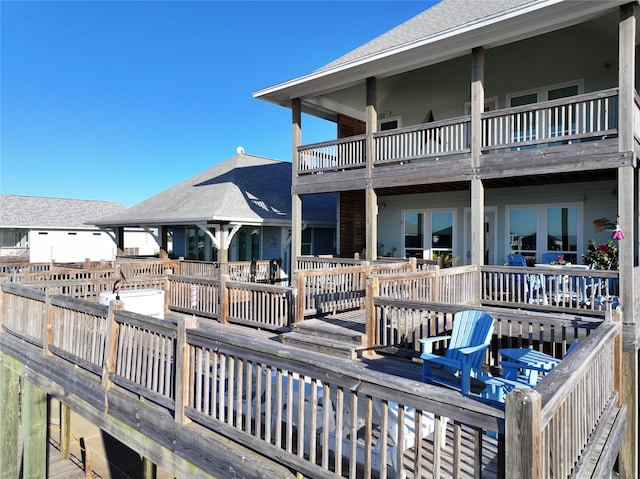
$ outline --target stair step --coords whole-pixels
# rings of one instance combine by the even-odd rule
[[[349,342],[356,346],[361,346],[364,341],[365,333],[346,327],[339,326],[332,323],[327,323],[321,320],[312,319],[291,325],[291,330],[300,334],[345,342]]]
[[[293,331],[280,335],[280,342],[299,347],[330,355],[352,359],[357,359],[357,343],[341,341],[316,335],[297,332]]]

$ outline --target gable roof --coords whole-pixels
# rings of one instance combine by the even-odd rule
[[[289,225],[291,221],[291,190],[292,168],[291,163],[246,154],[242,152],[122,212],[108,217],[94,219],[93,224],[101,226],[118,226],[141,225],[151,226],[233,222],[242,223],[280,225]],[[336,195],[311,195],[303,201],[303,218],[308,221],[335,224],[336,218]]]
[[[254,97],[291,108],[291,99],[301,98],[303,112],[335,121],[333,112],[329,111],[322,101],[314,101],[314,97],[362,83],[368,77],[382,78],[434,64],[469,54],[476,47],[492,48],[576,24],[606,13],[615,11],[629,0],[609,0],[605,1],[578,0],[443,0],[404,23],[309,74],[254,92]]]
[[[113,214],[124,210],[124,206],[118,202],[42,197],[35,196],[7,195],[2,194],[0,198],[0,227],[7,228],[35,229],[39,228],[76,229],[95,229],[87,224],[88,221],[97,217]]]

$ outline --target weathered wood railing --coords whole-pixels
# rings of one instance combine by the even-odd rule
[[[308,174],[331,170],[347,170],[357,168],[363,168],[365,165],[365,135],[359,135],[333,141],[310,144],[302,147],[298,147],[298,174]]]
[[[180,273],[180,260],[162,259],[118,259],[114,266],[127,278],[138,276],[159,275],[165,274],[169,271],[176,274]]]
[[[500,325],[497,331],[517,331],[510,341],[525,343],[532,337],[550,338],[549,321],[570,332],[564,337],[579,338],[581,345],[528,394],[530,399],[522,402],[522,389],[507,397],[507,410],[449,390],[377,371],[375,361],[345,363],[313,352],[283,351],[288,346],[222,329],[202,329],[181,320],[176,324],[118,310],[116,301],[110,308],[14,285],[3,285],[3,335],[27,340],[27,344],[3,339],[3,351],[30,365],[30,377],[48,375],[43,387],[57,381],[69,395],[79,396],[89,406],[109,414],[176,454],[196,448],[199,454],[189,455],[191,461],[213,474],[207,443],[178,432],[190,419],[212,443],[219,433],[262,456],[276,459],[283,465],[308,477],[418,477],[452,476],[482,478],[497,470],[497,477],[578,477],[595,463],[602,473],[611,465],[624,427],[625,409],[618,409],[613,375],[617,323],[548,316],[537,332],[530,327],[546,315],[530,312],[516,329],[511,323],[520,316],[514,311],[490,310]],[[448,318],[456,309],[448,304],[407,302],[402,306]],[[82,341],[89,342],[98,354],[87,354],[88,347],[75,348]],[[170,435],[147,420],[160,424],[172,423]],[[392,300],[378,299],[377,307],[386,309]],[[506,473],[498,452],[505,448]],[[499,444],[485,433],[497,430]],[[122,391],[126,394],[113,396],[112,391]]]
[[[618,295],[617,286],[619,276],[618,271],[544,267],[481,266],[483,283],[482,292],[482,303],[486,305],[498,305],[502,306],[582,314],[604,317],[608,302],[613,302]]]
[[[471,308],[489,312],[496,319],[493,341],[487,353],[486,363],[488,367],[499,368],[500,357],[498,351],[501,348],[533,347],[561,359],[571,343],[581,340],[602,323],[601,319],[567,314],[547,313],[476,305]],[[371,323],[370,330],[375,332],[372,347],[390,347],[401,348],[416,352],[420,351],[419,338],[446,335],[450,333],[453,323],[453,318],[456,312],[471,307],[466,305],[392,298],[374,297],[373,301],[374,315],[367,320]]]
[[[108,278],[91,278],[87,279],[26,281],[21,284],[29,287],[48,291],[52,294],[62,294],[71,297],[90,301],[97,302],[100,293],[114,291],[115,282],[119,279],[113,276]],[[167,282],[166,275],[160,275],[158,276],[146,276],[134,277],[125,281],[118,281],[117,289],[121,291],[129,290],[152,289],[167,290]]]
[[[482,115],[483,144],[482,148],[483,152],[515,148],[530,147],[535,145],[599,139],[604,137],[617,135],[617,88],[593,93],[575,96],[518,107],[484,113]]]
[[[626,407],[618,405],[620,384],[615,382],[615,357],[621,353],[615,339],[619,333],[619,324],[612,322],[604,322],[587,338],[532,390],[517,390],[506,398],[506,454],[507,468],[513,476],[525,479],[540,477],[607,477],[613,467],[626,425]]]
[[[617,136],[617,89],[610,89],[559,99],[482,113],[482,154],[492,154],[524,148],[548,147],[582,141],[600,140]],[[374,133],[376,158],[372,159],[374,166],[378,168],[417,160],[457,156],[470,156],[470,116],[464,116],[440,121],[427,123]],[[365,150],[365,135],[361,135],[298,147],[299,175],[347,170],[355,168],[362,168],[366,165]]]
[[[288,328],[294,317],[293,307],[295,303],[291,288],[273,285],[238,281],[231,281],[229,275],[224,275],[222,280],[221,291],[226,300],[225,314],[221,320],[240,324],[249,325],[277,331]]]
[[[222,280],[174,275],[168,275],[168,282],[168,308],[173,311],[187,313],[217,320],[224,324],[231,322],[263,329],[279,330],[289,326],[295,316],[293,310],[295,303],[292,288],[282,286],[259,283],[239,281],[232,281],[228,275],[223,275]]]
[[[364,307],[365,285],[365,278],[369,271],[369,263],[358,265],[342,267],[326,268],[318,270],[297,270],[294,280],[297,291],[296,322],[304,321],[304,315],[311,315],[355,309]]]
[[[269,278],[269,260],[264,260],[256,261],[255,273],[251,269],[251,262],[245,261],[223,263],[215,262],[187,260],[180,261],[180,274],[186,276],[201,277],[211,279],[219,279],[224,275],[229,275],[233,280],[242,281],[251,281],[266,282]]]
[[[189,420],[202,427],[200,434],[211,432],[210,442],[219,433],[264,456],[277,460],[308,477],[399,477],[400,471],[409,475],[414,467],[436,477],[452,472],[452,460],[472,464],[474,472],[460,476],[480,478],[483,470],[496,470],[496,458],[481,452],[496,450],[495,440],[481,433],[486,430],[504,431],[503,411],[448,390],[376,371],[375,365],[341,364],[318,353],[285,352],[286,346],[228,330],[200,329],[179,320],[178,324],[117,310],[117,301],[109,307],[57,296],[46,298],[43,292],[13,285],[3,291],[13,324],[34,322],[38,331],[33,338],[5,325],[3,333],[31,339],[30,343],[41,350],[50,366],[38,370],[49,373],[72,394],[87,398],[87,403],[150,435],[150,439],[178,452],[197,446],[191,434],[164,438],[159,429],[145,422],[153,413],[161,423],[163,414],[175,417],[174,429]],[[129,393],[130,407],[123,403],[123,395],[111,406],[111,389]],[[92,338],[89,343],[76,350],[76,342]],[[196,460],[199,467],[211,467],[208,460]],[[97,325],[95,334],[87,334],[87,325]],[[33,361],[33,352],[24,351],[25,360]],[[32,301],[40,303],[34,316]],[[124,414],[133,407],[137,414]],[[98,354],[85,353],[94,347]]]
[[[374,138],[376,151],[375,166],[406,161],[421,159],[439,158],[454,155],[468,154],[470,150],[470,116],[463,117],[423,124],[375,133]]]

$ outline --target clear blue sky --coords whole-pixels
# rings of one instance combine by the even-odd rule
[[[291,149],[290,110],[251,97],[254,91],[309,73],[427,9],[434,2],[418,1],[234,1],[138,1],[0,1],[1,36],[0,193],[11,194],[118,201],[129,207],[235,154],[239,145],[251,154],[290,161]],[[303,143],[335,139],[335,126],[303,118]]]

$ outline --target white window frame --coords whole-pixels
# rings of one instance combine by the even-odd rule
[[[548,247],[547,240],[548,236],[547,211],[550,208],[576,208],[577,212],[576,250],[577,262],[580,263],[584,249],[584,230],[583,221],[584,208],[582,203],[570,202],[566,203],[530,204],[507,205],[505,208],[505,256],[511,253],[510,234],[510,212],[515,209],[537,209],[536,238],[536,248],[535,253],[537,262],[540,258],[541,254],[548,251]]]
[[[400,116],[388,116],[390,117],[383,118],[379,118],[378,121],[378,132],[383,131],[381,126],[385,123],[394,122],[392,121],[397,121],[397,126],[396,128],[392,128],[391,130],[396,129],[402,128],[402,117]]]
[[[432,238],[433,234],[432,227],[432,214],[445,212],[452,214],[452,223],[451,254],[452,258],[457,256],[457,208],[435,208],[431,209],[409,209],[401,211],[402,219],[401,238],[402,254],[406,258],[405,234],[405,214],[423,214],[423,236],[422,259],[432,260],[434,251],[443,251],[443,249],[434,249],[432,245]]]

